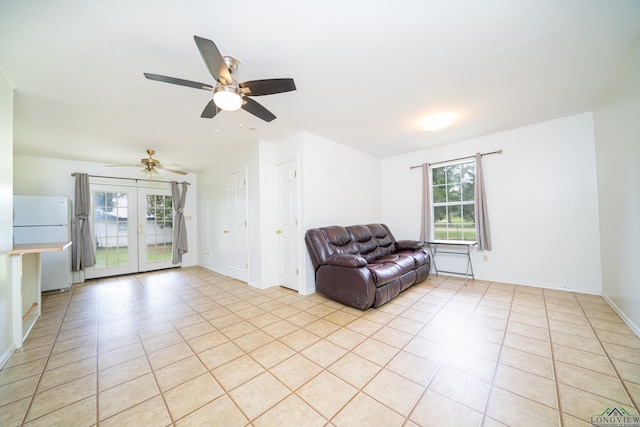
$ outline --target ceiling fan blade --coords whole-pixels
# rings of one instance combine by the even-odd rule
[[[213,118],[220,111],[219,109],[214,102],[212,98],[206,106],[201,115],[202,118]]]
[[[223,58],[214,42],[210,40],[203,38],[194,35],[194,39],[202,57],[210,73],[217,81],[224,80],[223,84],[232,84],[232,78]]]
[[[212,91],[214,89],[212,85],[177,78],[160,75],[148,73],[143,73],[146,78],[152,80],[184,86],[199,89],[208,90]]]
[[[244,96],[243,100],[243,104],[241,108],[248,112],[265,121],[270,122],[277,117],[274,115],[262,105],[250,98]]]
[[[249,90],[248,92],[242,91],[251,96],[257,96],[281,93],[296,90],[296,87],[293,79],[289,78],[281,78],[277,79],[268,79],[248,81],[239,84],[240,88]]]
[[[170,172],[182,175],[186,175],[189,173],[184,171],[172,169],[167,168],[161,165],[157,165],[156,168],[164,170]]]

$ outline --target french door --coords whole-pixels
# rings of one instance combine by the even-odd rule
[[[92,216],[91,220],[96,256],[96,265],[86,269],[86,279],[148,271],[177,266],[171,263],[172,255],[173,221],[173,202],[170,189],[121,186],[101,184],[91,184],[92,204]]]

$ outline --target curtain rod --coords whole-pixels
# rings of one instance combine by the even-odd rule
[[[143,179],[136,178],[116,177],[111,176],[93,175],[88,175],[89,177],[98,178],[119,179],[126,180],[130,180],[138,182],[138,181],[153,182],[167,183],[171,183],[172,181],[155,180]],[[71,177],[75,177],[77,173],[73,172],[75,173],[71,173]],[[188,182],[184,181],[182,182],[187,184],[188,185],[192,185]]]
[[[476,156],[474,155],[470,156],[467,156],[448,160],[431,163],[427,163],[430,165],[434,165],[451,162],[454,161],[468,159],[473,158]],[[494,154],[502,154],[503,150],[499,149],[500,150],[485,153],[481,153],[481,156],[489,155]],[[410,166],[410,169],[418,168],[422,168],[422,164],[417,166]]]

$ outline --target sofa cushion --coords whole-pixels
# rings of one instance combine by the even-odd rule
[[[365,225],[356,225],[347,227],[346,228],[355,244],[356,247],[360,255],[369,262],[374,261],[379,255],[377,251],[378,247],[377,243],[368,227]]]
[[[366,227],[368,227],[377,243],[378,249],[378,257],[386,256],[395,252],[395,240],[386,226],[382,224],[370,224]]]
[[[349,233],[345,227],[335,226],[329,226],[321,229],[322,232],[333,253],[341,254],[345,253],[350,254],[358,254],[358,249],[355,243],[352,239]]]
[[[366,225],[355,225],[346,227],[351,239],[357,242],[362,243],[369,241],[373,238],[372,233]]]
[[[392,263],[398,265],[401,269],[401,274],[403,274],[413,270],[416,266],[416,263],[413,257],[403,254],[391,254],[378,259],[376,262],[379,263]]]
[[[398,279],[403,271],[400,266],[394,263],[371,263],[366,266],[371,273],[376,287],[379,287],[393,281]]]
[[[398,255],[408,256],[414,259],[416,267],[423,266],[430,262],[430,258],[428,254],[422,250],[418,250],[414,251],[404,251],[398,252]]]

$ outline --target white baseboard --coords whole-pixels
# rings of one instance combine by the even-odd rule
[[[628,327],[640,338],[640,328],[632,322],[621,309],[608,297],[604,294],[602,294],[602,297],[621,318]]]
[[[563,287],[541,283],[521,281],[516,281],[508,279],[492,278],[483,278],[476,275],[475,280],[486,282],[510,284],[515,285],[532,287],[565,292],[571,292],[579,294],[583,294],[601,296],[601,290],[580,289],[576,289],[568,287]],[[460,275],[438,274],[441,276],[445,276],[464,279],[464,274]],[[472,283],[471,278],[468,283]],[[433,272],[430,275],[435,276]]]
[[[1,356],[0,354],[0,368],[1,370],[13,354],[15,350],[16,350],[15,345],[12,344]]]

